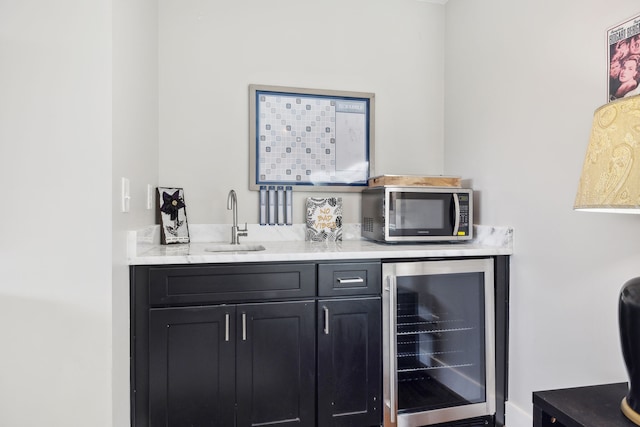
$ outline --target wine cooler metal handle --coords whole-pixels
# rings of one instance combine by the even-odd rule
[[[396,279],[393,275],[388,277],[389,305],[389,355],[388,353],[390,367],[390,371],[388,376],[389,380],[390,415],[390,420],[392,424],[396,423],[397,404],[396,387],[397,365],[397,338],[396,334],[397,322],[397,313],[396,296],[397,288]]]
[[[327,335],[329,334],[329,309],[325,306],[323,306],[324,318],[324,334]]]

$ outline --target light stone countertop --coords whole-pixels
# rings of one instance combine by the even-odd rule
[[[347,224],[344,228],[343,240],[336,242],[310,242],[304,240],[304,225],[281,227],[249,225],[249,236],[240,239],[242,244],[261,245],[266,249],[261,251],[235,252],[207,252],[207,248],[229,242],[230,225],[189,225],[191,244],[159,245],[159,226],[152,226],[144,229],[129,232],[127,252],[129,265],[197,264],[206,263],[230,263],[339,260],[379,259],[511,255],[513,251],[513,229],[509,227],[475,226],[475,238],[468,242],[407,244],[385,244],[368,241],[360,238],[359,224]]]

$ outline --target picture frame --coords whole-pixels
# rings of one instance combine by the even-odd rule
[[[318,198],[308,197],[306,203],[306,227],[305,240],[317,242],[332,241],[342,241],[342,222],[343,214],[341,197]]]
[[[186,210],[186,205],[184,199],[184,192],[182,188],[162,187],[157,187],[156,222],[160,224],[161,232],[161,244],[165,245],[174,244],[189,243],[190,241]]]
[[[640,94],[640,14],[639,14],[607,29],[606,35],[607,49],[607,68],[608,72],[607,95],[609,101]]]
[[[373,175],[375,137],[374,132],[375,94],[371,93],[261,85],[251,84],[249,90],[250,190],[258,191],[261,186],[289,186],[306,191],[360,191],[367,186],[369,177]]]

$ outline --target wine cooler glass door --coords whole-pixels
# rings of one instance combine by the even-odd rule
[[[495,412],[493,287],[492,259],[396,263],[385,267],[389,273],[389,292],[395,291],[395,295],[386,299],[385,315],[389,329],[385,342],[391,346],[386,354],[396,359],[384,365],[395,373],[385,373],[385,378],[394,383],[389,385],[394,402],[388,408],[395,407],[396,415],[388,419],[397,419],[397,426],[419,426],[480,416],[491,415]]]

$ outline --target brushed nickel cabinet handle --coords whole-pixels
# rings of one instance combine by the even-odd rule
[[[228,342],[230,337],[229,336],[229,325],[230,317],[229,313],[226,313],[225,316],[225,341],[227,341]]]
[[[324,332],[327,336],[329,333],[329,309],[325,306],[323,307],[324,317]]]
[[[246,330],[246,313],[242,313],[242,340],[245,341],[246,341],[246,335],[247,337]]]
[[[360,283],[364,283],[364,279],[360,277],[356,277],[354,278],[339,278],[337,279],[338,283],[343,284]]]

